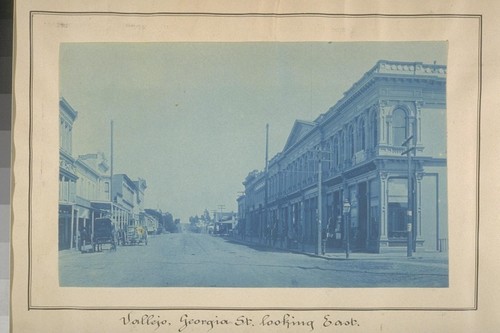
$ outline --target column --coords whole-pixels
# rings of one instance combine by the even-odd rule
[[[415,229],[417,233],[417,239],[421,239],[422,235],[422,231],[421,210],[421,192],[422,194],[421,187],[422,185],[423,173],[418,172],[420,173],[416,173],[416,185],[414,197],[415,197],[415,220],[416,226],[415,224]]]
[[[388,225],[387,221],[388,213],[388,209],[387,205],[388,199],[387,195],[388,193],[388,176],[387,172],[380,172],[380,231],[380,240],[381,246],[388,246],[388,229],[387,231]]]
[[[72,249],[74,244],[74,225],[73,227],[74,221],[74,212],[73,205],[71,205],[71,212],[70,229],[71,230],[70,233],[71,233],[70,240],[70,249]]]

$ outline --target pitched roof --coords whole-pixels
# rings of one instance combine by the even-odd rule
[[[313,129],[316,124],[317,123],[306,121],[300,120],[296,120],[293,126],[291,131],[284,148],[283,151],[286,151]]]

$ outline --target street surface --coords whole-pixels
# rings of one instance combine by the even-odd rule
[[[419,261],[402,258],[396,259],[377,259],[377,255],[373,255],[374,259],[340,260],[333,260],[266,248],[261,246],[251,246],[237,243],[227,239],[204,234],[174,233],[150,236],[147,245],[119,246],[116,251],[109,251],[106,247],[103,252],[82,254],[74,250],[61,251],[59,257],[60,275],[60,286],[116,287],[326,287],[448,287],[448,269],[446,261]]]

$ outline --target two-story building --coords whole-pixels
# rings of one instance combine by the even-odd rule
[[[250,230],[261,228],[263,219],[280,225],[281,230],[305,243],[317,243],[319,220],[324,228],[330,221],[343,239],[332,246],[344,246],[348,227],[350,245],[356,250],[377,252],[405,246],[409,220],[418,249],[440,250],[447,237],[446,135],[446,66],[413,62],[399,62],[381,60],[345,93],[343,98],[313,121],[296,121],[283,150],[269,161],[267,175],[249,177],[244,181],[245,189],[246,214],[253,212],[255,216],[250,221]],[[268,187],[268,201],[254,189],[266,183]],[[351,207],[346,222],[341,208],[345,200]],[[257,200],[260,206],[254,207]]]
[[[136,181],[131,180],[126,174],[117,174],[111,175],[107,159],[103,153],[92,153],[73,157],[72,145],[73,141],[72,135],[74,123],[78,114],[64,98],[60,98],[59,107],[60,120],[59,179],[59,250],[78,248],[81,233],[85,227],[87,238],[93,234],[95,219],[101,217],[111,217],[117,228],[124,228],[128,225],[138,224],[149,225],[154,232],[158,227],[158,221],[144,212],[144,194],[147,187],[144,179],[140,178]]]
[[[76,220],[77,216],[75,208],[76,198],[76,183],[78,178],[74,164],[75,160],[72,155],[72,136],[73,124],[77,117],[77,113],[65,99],[61,98],[59,102],[59,195],[59,205],[58,209],[59,215],[58,227],[59,233],[58,244],[59,250],[68,249],[74,246],[75,240],[74,236],[76,229]]]
[[[79,155],[74,164],[77,176],[75,208],[77,216],[76,230],[81,231],[84,227],[88,234],[92,236],[94,229],[94,222],[96,217],[101,217],[102,213],[93,207],[92,202],[96,201],[109,200],[109,177],[107,174],[109,167],[106,159],[103,153],[97,153],[93,154]]]

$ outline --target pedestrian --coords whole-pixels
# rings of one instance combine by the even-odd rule
[[[277,246],[276,245],[277,240],[279,235],[279,231],[278,222],[277,219],[274,223],[272,230],[272,237],[273,247]]]
[[[270,225],[268,224],[265,231],[265,242],[266,246],[271,246],[271,236],[272,230]]]
[[[84,227],[81,232],[80,235],[81,240],[80,251],[82,252],[86,251],[86,247],[87,239],[88,236],[86,228]]]
[[[286,242],[285,242],[287,235],[286,224],[284,223],[281,224],[280,241],[280,247],[283,248],[284,246],[284,242],[286,246]]]
[[[76,242],[78,250],[81,251],[82,243],[81,231],[82,230],[78,229],[76,235]]]
[[[322,254],[324,255],[326,252],[327,234],[327,228],[323,228],[321,234],[321,240]]]

